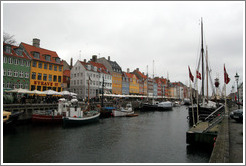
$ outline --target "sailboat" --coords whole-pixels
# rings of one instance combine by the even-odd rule
[[[197,73],[196,80],[195,84],[197,85],[198,82],[197,79],[201,79],[202,83],[201,90],[200,101],[197,99],[199,99],[198,92],[198,88],[196,97],[192,95],[191,99],[193,104],[193,102],[197,103],[189,107],[189,114],[190,124],[195,123],[195,124],[200,120],[204,121],[208,115],[215,111],[218,107],[218,106],[215,102],[209,101],[208,96],[208,76],[210,73],[208,67],[208,52],[206,48],[206,52],[207,54],[206,61],[206,68],[207,92],[207,98],[205,97],[204,92],[205,87],[204,84],[205,79],[204,64],[204,55],[203,36],[203,23],[201,18],[201,52],[196,73]],[[201,64],[202,71],[201,75],[199,72],[200,62],[201,60]],[[211,80],[211,76],[210,79],[211,83],[212,82]]]

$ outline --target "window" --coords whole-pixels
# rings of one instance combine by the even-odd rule
[[[11,52],[11,46],[6,46],[5,48],[5,52],[10,54]]]
[[[13,64],[13,60],[10,56],[9,60],[9,64]]]
[[[47,65],[48,64],[44,63],[44,69],[47,69]]]
[[[74,85],[76,85],[76,80],[74,80]]]
[[[26,63],[27,68],[28,67],[30,66],[30,62],[28,60]]]
[[[58,66],[54,65],[54,71],[57,71],[57,67]]]
[[[42,68],[42,64],[43,63],[39,62],[39,68]]]
[[[58,82],[61,82],[61,76],[58,76]]]
[[[33,52],[33,54],[34,58],[39,59],[40,59],[40,53],[38,52]]]
[[[41,91],[41,86],[37,86],[37,90],[40,91]]]
[[[31,85],[31,91],[35,90],[35,85]]]
[[[47,87],[45,86],[43,86],[43,91],[46,91]]]
[[[23,52],[21,48],[19,48],[15,50],[18,56],[23,56],[22,53]]]
[[[23,88],[23,84],[21,83],[19,83],[19,88]]]
[[[46,81],[47,81],[47,74],[43,74],[43,80]]]
[[[57,58],[55,59],[56,63],[60,63],[60,58]]]
[[[12,76],[12,70],[8,69],[8,76]]]
[[[36,79],[36,73],[34,72],[32,72],[32,79]]]
[[[79,85],[79,80],[77,80],[77,85]]]
[[[24,60],[20,60],[21,67],[22,66],[24,66]]]
[[[4,70],[4,76],[6,76],[6,70],[2,69]]]
[[[8,62],[8,58],[4,56],[4,63],[7,63]]]
[[[42,74],[40,73],[38,73],[38,80],[42,80]]]
[[[14,71],[14,77],[18,77],[18,71]]]
[[[18,65],[18,59],[14,59],[14,64],[17,65]]]
[[[29,73],[27,71],[25,74],[25,78],[29,78]]]
[[[24,72],[22,71],[20,71],[19,77],[23,78],[24,76]]]
[[[51,56],[49,55],[45,55],[45,60],[47,61],[51,61]]]
[[[49,81],[52,81],[52,75],[49,75]]]
[[[61,87],[58,87],[58,92],[61,92]]]
[[[53,65],[49,64],[49,70],[52,70],[52,66]]]
[[[35,61],[33,61],[32,67],[36,67],[37,66],[37,62]]]
[[[55,74],[53,77],[53,81],[56,82],[57,80],[57,76]]]
[[[59,66],[59,71],[62,71],[62,66]]]
[[[56,91],[56,87],[53,87],[53,90]]]
[[[28,84],[25,84],[25,89],[29,89],[29,88]]]

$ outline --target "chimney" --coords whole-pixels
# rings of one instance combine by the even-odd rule
[[[86,59],[84,59],[85,64],[86,63]]]
[[[33,41],[33,46],[37,47],[38,49],[40,46],[40,39],[34,38]]]
[[[110,56],[108,56],[108,61],[110,61]]]
[[[136,68],[137,71],[139,71],[139,68]]]
[[[129,68],[127,68],[127,73],[129,73]]]
[[[70,61],[70,68],[74,67],[73,66],[73,58],[71,58]]]
[[[97,62],[97,55],[93,55],[92,57],[92,61],[95,62]]]

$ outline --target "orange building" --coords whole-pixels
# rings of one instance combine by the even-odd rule
[[[38,39],[33,39],[33,45],[30,45],[25,43],[21,43],[20,45],[24,50],[27,55],[33,60],[31,60],[30,79],[30,90],[36,90],[43,91],[51,89],[59,92],[63,90],[62,89],[61,85],[63,80],[63,65],[59,57],[56,52],[41,48],[40,47],[40,40]]]
[[[129,68],[126,74],[129,79],[129,94],[139,94],[139,86],[138,79],[135,74],[129,73]]]

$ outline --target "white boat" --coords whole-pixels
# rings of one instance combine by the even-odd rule
[[[165,102],[160,102],[158,105],[158,110],[171,110],[173,106],[172,102],[168,101],[163,101]]]
[[[134,114],[134,112],[132,108],[132,104],[130,103],[129,103],[125,106],[127,107],[121,107],[112,111],[114,117],[125,116]]]

